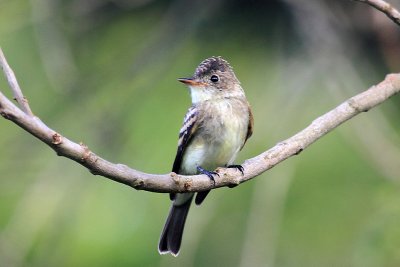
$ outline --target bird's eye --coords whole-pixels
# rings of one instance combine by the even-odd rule
[[[212,75],[210,79],[211,81],[215,83],[219,81],[219,77],[216,75]]]

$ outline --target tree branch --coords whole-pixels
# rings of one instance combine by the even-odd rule
[[[4,55],[2,50],[0,48],[0,64],[6,77],[8,83],[12,91],[14,96],[14,100],[16,100],[21,107],[21,108],[27,115],[32,116],[33,116],[33,114],[30,108],[27,100],[23,95],[13,71],[9,66]]]
[[[206,175],[185,176],[172,173],[160,175],[144,173],[130,168],[125,165],[112,163],[98,156],[82,143],[78,144],[68,139],[50,128],[32,113],[27,100],[23,95],[14,74],[0,49],[0,63],[9,85],[20,108],[13,103],[0,91],[0,115],[16,124],[51,147],[59,156],[63,156],[73,160],[82,165],[95,175],[100,175],[121,183],[128,185],[136,189],[157,192],[183,192],[202,191],[227,186],[231,187],[252,179],[292,156],[298,154],[320,138],[351,118],[382,103],[400,91],[400,73],[387,75],[382,82],[351,98],[315,120],[306,128],[292,137],[278,144],[272,148],[244,162],[244,175],[234,169],[218,168],[219,177],[215,177],[214,185]],[[354,0],[367,3],[383,12],[399,25],[400,13],[384,1],[380,0]]]
[[[384,13],[385,14],[393,21],[397,24],[400,25],[400,12],[385,1],[381,0],[353,0],[355,1],[362,2],[366,3]]]
[[[320,138],[347,120],[380,104],[400,91],[400,74],[390,74],[382,82],[366,91],[351,98],[337,107],[313,121],[309,126],[292,137],[280,143],[256,157],[246,160],[243,165],[245,172],[243,176],[237,170],[221,168],[217,170],[220,176],[215,178],[215,186],[206,175],[184,176],[173,173],[161,175],[144,173],[130,168],[121,164],[114,164],[98,156],[82,143],[78,144],[68,139],[50,128],[37,117],[32,115],[27,101],[18,101],[19,106],[24,107],[26,112],[21,110],[0,92],[0,113],[3,117],[12,121],[51,147],[58,155],[72,159],[90,170],[93,174],[103,176],[113,180],[130,186],[136,189],[158,192],[174,192],[201,191],[226,186],[234,186],[249,180],[271,168],[288,158],[299,153]],[[0,62],[12,90],[20,90],[15,78],[2,53],[0,53]]]

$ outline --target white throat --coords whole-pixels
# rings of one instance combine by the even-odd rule
[[[214,94],[212,91],[202,87],[196,87],[190,86],[189,85],[192,102],[194,104],[212,99]]]
[[[215,89],[204,87],[190,86],[189,85],[192,102],[194,104],[201,102],[206,101],[213,99],[231,98],[234,97],[244,97],[244,93],[242,88],[239,86],[240,87],[233,89],[235,90],[229,90],[221,92],[215,91]]]

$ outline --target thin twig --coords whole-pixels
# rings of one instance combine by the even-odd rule
[[[393,21],[397,24],[400,25],[400,12],[390,4],[385,1],[381,0],[355,0],[353,1],[363,2],[368,4],[377,9],[385,14]]]
[[[13,93],[14,100],[16,100],[24,112],[25,113],[30,116],[33,116],[33,114],[28,103],[28,101],[23,95],[21,90],[14,73],[12,69],[10,68],[1,48],[0,49],[0,65],[3,70],[4,73],[8,83]]]
[[[206,175],[184,176],[173,173],[161,175],[143,173],[121,164],[114,164],[96,155],[86,145],[75,143],[45,125],[38,117],[32,116],[22,111],[0,92],[0,115],[12,121],[54,149],[58,155],[69,158],[84,166],[94,174],[103,176],[113,180],[130,186],[136,189],[157,192],[176,192],[203,191],[225,186],[234,186],[249,180],[270,169],[279,163],[294,155],[298,155],[302,151],[317,140],[351,118],[380,104],[392,96],[400,92],[400,74],[390,74],[379,84],[349,99],[337,107],[313,121],[309,126],[289,139],[279,143],[272,148],[253,158],[246,160],[243,166],[245,171],[243,175],[233,169],[218,168],[219,177],[215,177],[215,186]],[[6,62],[2,53],[0,52],[1,62]],[[8,81],[11,88],[15,84]],[[6,72],[7,76],[13,72]]]

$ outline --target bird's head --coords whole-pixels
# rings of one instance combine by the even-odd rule
[[[191,92],[192,102],[196,103],[213,99],[227,98],[235,96],[243,95],[243,91],[237,78],[228,62],[220,57],[211,57],[201,62],[198,67],[197,67],[193,76],[188,78],[180,78],[179,81],[189,86]]]

